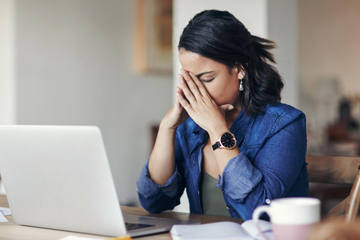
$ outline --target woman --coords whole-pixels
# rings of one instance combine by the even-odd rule
[[[242,23],[227,11],[208,10],[197,14],[188,24],[181,35],[179,45],[179,57],[182,67],[179,77],[175,104],[165,116],[161,122],[155,145],[149,160],[144,167],[137,185],[141,204],[147,210],[152,213],[172,209],[180,203],[180,198],[186,186],[191,213],[208,214],[237,217],[246,220],[251,218],[253,210],[260,205],[269,204],[272,199],[284,197],[309,196],[308,182],[305,158],[306,150],[306,140],[305,117],[303,113],[293,107],[280,103],[280,93],[283,86],[281,77],[276,70],[268,61],[275,63],[273,56],[268,50],[274,48],[274,42],[251,35]]]

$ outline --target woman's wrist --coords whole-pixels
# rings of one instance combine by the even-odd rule
[[[163,119],[160,124],[159,128],[159,132],[160,130],[165,131],[172,132],[176,132],[178,126],[171,125],[167,124],[167,122]]]
[[[212,145],[213,144],[220,138],[222,134],[226,132],[230,132],[229,128],[226,126],[220,126],[218,127],[217,127],[208,132]]]

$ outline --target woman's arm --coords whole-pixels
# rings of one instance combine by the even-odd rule
[[[305,159],[306,151],[306,140],[305,117],[300,111],[293,111],[277,118],[273,125],[269,134],[269,137],[259,151],[255,153],[255,158],[251,160],[243,153],[230,160],[224,170],[223,175],[219,177],[218,187],[223,190],[225,198],[231,206],[243,220],[251,219],[252,213],[257,206],[267,203],[273,199],[288,196],[289,191],[292,191],[292,196],[308,196],[308,184]],[[252,149],[247,149],[247,153],[251,154]],[[255,146],[253,151],[257,151]]]
[[[184,190],[186,183],[185,184],[184,170],[181,164],[183,157],[181,149],[180,144],[177,137],[175,137],[174,149],[175,153],[174,166],[174,172],[167,181],[167,182],[162,185],[157,184],[150,178],[149,169],[149,160],[145,165],[142,170],[140,177],[137,183],[139,199],[142,205],[148,212],[153,213],[158,213],[165,210],[171,210],[180,203],[180,198]]]
[[[185,187],[185,180],[181,177],[181,173],[184,173],[180,166],[176,166],[176,161],[180,162],[182,158],[181,148],[176,138],[177,127],[189,117],[176,98],[174,105],[164,117],[160,125],[154,148],[148,161],[141,172],[140,178],[137,183],[140,202],[145,209],[152,213],[159,212],[173,208],[180,203],[179,199],[182,194]]]
[[[164,185],[170,178],[174,174],[175,166],[175,139],[176,129],[171,129],[164,126],[160,124],[159,130],[154,147],[150,157],[148,166],[150,177],[153,181],[159,185]]]
[[[164,185],[170,178],[174,174],[175,164],[175,137],[176,131],[179,125],[183,123],[189,116],[188,115],[179,102],[176,97],[174,106],[170,109],[161,122],[155,144],[149,160],[149,171],[151,179],[156,183],[160,185]],[[178,82],[180,79],[179,75]]]

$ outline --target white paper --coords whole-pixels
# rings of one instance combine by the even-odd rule
[[[248,220],[243,223],[242,226],[252,237],[253,239],[260,240],[265,240],[265,237],[261,234],[253,221],[254,220]],[[266,221],[260,220],[259,221],[259,225],[262,231],[268,238],[273,239],[273,237],[271,223]]]
[[[244,229],[241,225],[233,222],[218,222],[216,223],[211,223],[199,225],[174,225],[171,230],[171,234],[174,239],[188,239],[186,240],[195,239],[217,239],[236,240],[240,239],[247,240],[254,240]]]
[[[11,212],[10,208],[0,207],[0,212],[2,212],[4,216],[12,215],[11,214]]]
[[[105,239],[93,238],[89,238],[81,237],[70,235],[64,238],[58,239],[61,240],[103,240]]]
[[[9,222],[6,217],[5,217],[1,211],[0,212],[0,222]]]
[[[171,230],[171,235],[174,240],[203,240],[207,239],[211,240],[213,239],[236,240],[261,240],[265,239],[258,230],[252,220],[248,220],[241,225],[237,223],[231,222],[221,222],[211,223],[199,225],[174,225]],[[259,220],[260,226],[264,233],[271,239],[273,239],[271,225],[270,223],[262,220]]]

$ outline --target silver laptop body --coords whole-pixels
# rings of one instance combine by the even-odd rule
[[[9,125],[0,127],[0,170],[7,196],[14,220],[17,224],[109,236],[138,236],[167,231],[175,224],[188,224],[197,222],[172,219],[133,216],[129,215],[122,215],[100,130],[97,126],[31,126]],[[137,224],[142,228],[127,231],[125,227],[125,221]]]

